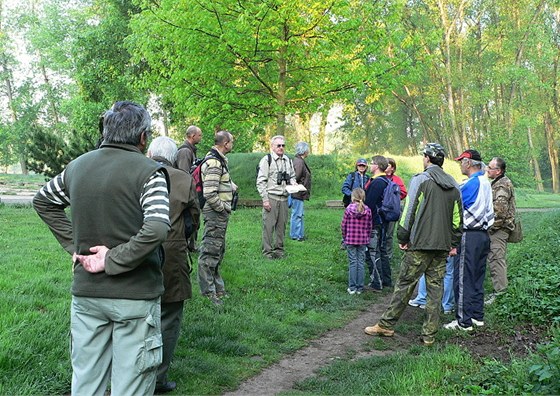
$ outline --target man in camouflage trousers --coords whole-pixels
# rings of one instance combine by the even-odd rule
[[[225,240],[228,221],[232,210],[233,193],[238,188],[232,181],[228,170],[226,154],[232,150],[233,144],[233,136],[228,131],[220,131],[215,136],[215,145],[207,155],[208,160],[201,166],[201,176],[205,201],[202,211],[204,222],[204,230],[198,263],[198,279],[201,293],[217,305],[223,304],[221,299],[226,294],[224,282],[219,271],[225,252]]]
[[[429,345],[433,344],[438,330],[443,277],[445,272],[447,255],[456,255],[456,248],[460,243],[462,231],[462,205],[459,187],[455,180],[442,170],[445,154],[443,147],[436,143],[428,143],[423,151],[424,172],[415,175],[411,180],[408,191],[408,195],[403,214],[399,222],[397,234],[400,249],[405,251],[399,276],[395,286],[390,304],[382,316],[378,324],[365,328],[365,333],[369,335],[394,336],[393,328],[405,309],[421,275],[425,272],[428,295],[425,318],[422,331],[423,344]]]
[[[488,178],[492,180],[491,184],[492,190],[494,214],[494,223],[489,231],[490,241],[490,251],[488,257],[488,264],[490,271],[494,292],[485,301],[486,306],[493,303],[497,295],[504,293],[508,285],[506,256],[507,248],[507,241],[510,233],[515,227],[515,216],[516,208],[513,185],[510,179],[505,175],[506,169],[506,163],[501,157],[494,157],[490,162],[487,168],[487,172]]]

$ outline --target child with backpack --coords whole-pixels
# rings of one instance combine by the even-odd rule
[[[370,235],[372,227],[372,214],[370,208],[364,204],[365,196],[365,191],[361,188],[355,188],[351,194],[351,202],[345,210],[341,225],[343,241],[346,247],[349,262],[348,279],[348,287],[347,291],[350,295],[363,293],[364,288],[364,270],[366,249],[370,241]]]

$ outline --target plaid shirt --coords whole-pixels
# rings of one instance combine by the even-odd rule
[[[363,205],[364,209],[362,212],[358,212],[358,203],[353,202],[346,208],[341,225],[342,235],[345,244],[350,245],[367,245],[370,241],[370,235],[372,227],[372,217],[371,210],[365,205]]]

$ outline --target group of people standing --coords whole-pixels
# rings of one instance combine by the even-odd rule
[[[220,270],[225,251],[225,236],[237,186],[231,179],[226,155],[233,149],[234,139],[229,131],[219,131],[214,136],[214,145],[202,160],[197,160],[197,145],[202,139],[202,130],[195,126],[188,127],[184,144],[179,148],[170,137],[158,137],[151,141],[151,117],[141,105],[126,100],[114,104],[100,119],[102,137],[96,149],[81,156],[69,163],[65,170],[40,189],[33,200],[34,208],[64,249],[72,256],[73,267],[71,319],[72,394],[105,394],[110,380],[112,393],[122,395],[149,395],[169,392],[176,388],[176,383],[168,380],[167,374],[180,333],[184,301],[192,296],[190,252],[198,252],[198,281],[201,293],[215,304],[220,305],[227,294]],[[284,257],[283,240],[287,214],[287,185],[300,183],[307,186],[292,196],[292,239],[304,240],[303,201],[310,198],[311,173],[304,160],[309,153],[309,145],[298,143],[293,163],[284,153],[285,144],[282,135],[272,138],[271,160],[259,173],[257,185],[263,198],[263,254],[271,259]],[[200,246],[195,246],[201,213],[205,225]],[[191,173],[196,166],[200,171],[200,186],[196,185]],[[70,206],[72,210],[71,220],[64,209]]]
[[[237,186],[230,177],[227,155],[233,149],[234,137],[228,130],[214,134],[214,145],[198,165],[196,147],[202,138],[202,131],[196,126],[188,127],[184,144],[179,148],[169,137],[158,137],[148,144],[151,133],[151,117],[143,107],[133,102],[123,101],[114,104],[102,117],[102,141],[98,148],[75,159],[36,194],[32,205],[61,245],[72,256],[71,353],[73,394],[105,394],[110,380],[112,393],[122,395],[148,395],[167,392],[176,388],[176,383],[168,380],[167,374],[179,336],[184,303],[191,295],[189,251],[198,251],[198,281],[202,295],[219,306],[227,294],[220,270],[225,251],[225,236]],[[510,217],[501,222],[500,229],[488,238],[487,231],[495,220],[486,195],[490,190],[479,170],[481,160],[474,151],[460,157],[463,169],[470,177],[464,188],[463,201],[456,182],[442,170],[444,151],[438,144],[429,144],[423,152],[425,171],[412,179],[408,192],[409,198],[398,227],[399,245],[406,253],[390,307],[376,326],[366,328],[366,333],[392,335],[392,328],[410,297],[420,275],[426,273],[429,300],[439,301],[446,257],[458,248],[461,259],[455,261],[455,275],[464,276],[456,289],[458,326],[466,328],[482,318],[481,306],[475,300],[481,296],[480,282],[484,275],[484,267],[471,264],[486,258],[483,249],[495,242],[505,252],[505,241],[512,224]],[[408,196],[404,184],[394,173],[397,164],[382,156],[374,156],[370,165],[371,179],[366,173],[367,161],[361,159],[356,162],[356,174],[347,190],[352,197],[343,221],[343,236],[351,264],[348,293],[358,293],[364,290],[363,268],[367,255],[370,259],[370,288],[376,291],[392,285],[387,244],[390,225],[383,222],[378,210],[387,178],[401,185],[401,198]],[[293,161],[285,155],[285,140],[282,135],[271,138],[271,152],[260,159],[256,188],[262,199],[262,255],[271,260],[284,258],[284,238],[289,202],[292,209],[290,236],[295,241],[305,241],[304,202],[310,198],[311,172],[305,161],[309,151],[308,143],[298,142]],[[505,161],[495,158],[489,169],[493,174],[504,213],[513,214],[507,194],[512,185],[505,177]],[[427,304],[428,319],[423,333],[427,344],[434,337],[439,311]],[[198,192],[190,173],[194,165],[199,166],[202,191]],[[200,246],[194,246],[201,212],[204,228]],[[507,286],[507,279],[495,283],[498,292]],[[505,261],[493,271],[503,277]],[[72,219],[64,210],[72,207]],[[290,186],[297,187],[290,195]]]
[[[412,177],[407,192],[401,179],[399,184],[405,204],[398,225],[397,234],[399,248],[405,252],[389,306],[377,324],[364,328],[367,335],[394,336],[394,327],[407,305],[417,306],[427,310],[422,332],[422,339],[425,345],[433,344],[439,327],[440,303],[445,313],[455,312],[455,320],[445,325],[446,329],[470,331],[474,326],[484,326],[484,282],[487,258],[496,295],[503,293],[507,285],[506,247],[508,238],[515,225],[515,200],[512,182],[505,176],[506,162],[498,157],[493,158],[487,168],[477,150],[466,150],[454,160],[460,162],[461,172],[468,178],[460,185],[442,169],[446,152],[438,143],[428,143],[422,152],[424,171]],[[370,272],[369,290],[380,291],[382,286],[391,286],[390,270],[387,255],[388,222],[384,222],[379,212],[386,183],[376,181],[387,177],[388,160],[381,156],[373,156],[370,167],[372,177],[368,179],[365,159],[356,161],[356,171],[345,180],[342,190],[344,194],[350,193],[351,202],[345,210],[341,226],[344,244],[349,258],[348,293],[359,294],[365,289],[364,282],[365,263],[369,257],[374,265],[368,265]],[[420,279],[418,297],[410,301]],[[485,302],[490,304],[495,297],[493,293]]]

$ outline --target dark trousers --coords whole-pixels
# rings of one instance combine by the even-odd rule
[[[482,321],[484,316],[484,293],[483,284],[485,276],[486,266],[486,262],[490,247],[490,239],[487,231],[481,230],[465,230],[463,234],[454,265],[454,290],[456,301],[456,318],[460,325],[464,327],[468,327],[472,326],[472,318]]]
[[[370,272],[370,286],[376,289],[382,289],[383,286],[388,287],[392,287],[391,270],[386,248],[386,224],[375,225],[372,230],[370,242],[366,256],[366,263]]]

